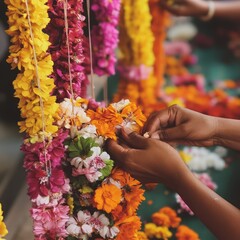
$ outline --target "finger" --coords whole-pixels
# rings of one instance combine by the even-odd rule
[[[162,141],[168,142],[169,141],[183,140],[185,139],[187,134],[185,125],[183,124],[176,127],[171,128],[163,129],[156,131],[151,134],[150,135],[151,138],[158,139]]]
[[[119,144],[115,141],[111,139],[108,139],[106,143],[106,148],[108,153],[110,154],[111,158],[119,164],[122,165],[125,159],[127,154],[128,154],[129,149],[125,148]]]
[[[130,132],[125,128],[121,130],[121,139],[123,139],[126,144],[131,147],[137,149],[145,149],[148,145],[148,139],[147,139],[140,135],[135,132]]]

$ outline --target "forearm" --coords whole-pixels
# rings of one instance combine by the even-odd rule
[[[188,173],[183,176],[181,180],[178,184],[177,191],[179,194],[188,205],[195,214],[208,228],[219,240],[224,240],[228,239],[235,240],[240,240],[240,211],[235,207],[222,198],[217,194],[201,183],[197,178],[192,175],[192,173]]]
[[[236,0],[234,1],[227,1],[225,2],[215,1],[215,11],[214,18],[219,18],[229,20],[240,20],[240,1],[236,1]]]
[[[240,150],[240,120],[229,119],[225,118],[217,118],[217,126],[216,141],[216,145],[220,145],[222,146],[231,148],[236,150]]]

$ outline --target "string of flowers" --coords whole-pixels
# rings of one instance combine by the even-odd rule
[[[141,228],[141,223],[136,211],[140,203],[144,199],[143,195],[144,191],[141,187],[141,183],[132,178],[128,173],[116,168],[113,169],[113,162],[108,154],[103,149],[103,144],[107,138],[117,139],[115,132],[116,127],[127,126],[134,130],[139,131],[146,119],[139,109],[135,104],[131,103],[127,100],[112,104],[106,108],[98,108],[89,101],[78,97],[74,102],[76,116],[72,116],[71,111],[68,111],[72,103],[70,99],[66,99],[60,104],[59,119],[58,123],[60,127],[74,130],[65,142],[66,154],[65,171],[69,177],[72,190],[68,195],[68,201],[70,209],[70,217],[66,225],[68,234],[71,239],[87,239],[91,238],[96,239],[135,239],[137,232]]]
[[[71,76],[72,86],[75,98],[79,96],[85,97],[87,91],[88,79],[86,75],[90,73],[89,60],[89,46],[88,39],[84,34],[84,27],[86,27],[83,4],[83,0],[73,1],[75,0],[68,0],[66,8],[67,12],[67,19],[68,29],[66,30],[65,25],[66,17],[64,13],[64,1],[58,1],[48,0],[50,22],[46,28],[46,32],[50,37],[51,47],[50,45],[49,52],[54,62],[52,77],[53,77],[56,85],[53,94],[57,97],[57,101],[60,102],[64,100],[64,98],[70,98],[71,94],[71,89],[70,78]],[[70,53],[70,65],[71,73],[69,73],[68,58]],[[68,51],[67,37],[69,38],[69,54]]]
[[[129,99],[139,105],[146,101],[151,104],[154,100],[153,94],[154,90],[154,84],[156,81],[153,75],[152,76],[154,62],[153,45],[154,38],[151,29],[151,18],[148,1],[134,1],[124,0],[121,2],[120,21],[120,40],[119,45],[120,53],[118,67],[117,67],[120,74],[120,79],[117,92],[114,97],[114,101],[118,101],[123,98]],[[141,96],[143,91],[148,95]],[[145,89],[142,88],[143,80]],[[144,97],[145,101],[142,101]]]
[[[21,115],[24,120],[19,124],[21,132],[26,131],[26,136],[22,149],[25,154],[24,162],[24,166],[27,172],[28,193],[32,204],[31,213],[33,220],[33,228],[35,239],[62,239],[67,236],[65,224],[69,217],[69,208],[66,203],[64,195],[70,191],[69,181],[65,176],[63,171],[61,162],[64,156],[65,149],[63,143],[67,133],[59,130],[55,122],[56,121],[58,105],[55,96],[51,96],[54,87],[54,83],[53,79],[48,77],[52,72],[53,63],[50,56],[47,52],[49,45],[48,36],[43,31],[49,21],[46,4],[46,0],[34,1],[30,0],[26,1],[6,1],[8,9],[7,13],[9,26],[8,33],[11,37],[10,55],[8,61],[13,67],[17,67],[20,71],[14,83],[15,92],[15,96],[19,98],[19,107],[21,111]]]
[[[141,106],[147,116],[158,106],[157,102],[156,90],[158,78],[160,82],[163,77],[164,61],[162,52],[165,33],[164,33],[167,23],[167,17],[163,14],[158,13],[151,15],[151,12],[155,13],[153,10],[159,2],[155,2],[141,1],[133,1],[135,2],[127,1],[122,1],[122,8],[120,16],[120,42],[119,46],[120,50],[118,69],[120,73],[120,79],[117,92],[114,97],[114,101],[118,101],[122,98],[127,98]],[[160,23],[160,30],[156,30],[156,26]]]
[[[120,10],[120,0],[106,1],[108,0],[101,1],[93,0],[91,4],[91,8],[95,22],[92,28],[91,33],[92,37],[93,53],[93,69],[96,74],[100,76],[107,75],[111,75],[115,74],[115,66],[116,60],[115,51],[117,47],[118,42],[118,38],[119,32],[117,28]]]
[[[14,2],[7,0],[5,2],[8,6],[8,10],[7,12],[9,28],[6,32],[10,35],[12,44],[9,48],[10,55],[6,61],[11,64],[12,68],[16,68],[20,71],[13,83],[15,91],[15,97],[19,98],[19,102],[18,106],[21,112],[21,117],[25,120],[19,122],[20,132],[25,132],[31,136],[43,131],[42,130],[43,123],[42,116],[42,110],[43,112],[44,118],[45,132],[50,134],[57,132],[57,126],[54,125],[54,115],[57,109],[57,105],[55,102],[55,97],[50,95],[54,86],[54,83],[52,79],[47,76],[51,75],[53,62],[50,55],[46,53],[49,46],[48,36],[44,33],[42,31],[46,26],[49,20],[46,11],[45,1],[42,0],[35,4],[33,1],[29,1],[29,9],[32,18],[31,21],[34,38],[34,43],[32,41],[30,37],[30,32],[26,9],[26,3],[23,1],[16,1]],[[39,89],[37,81],[36,70],[34,63],[33,43],[35,47],[38,63],[38,70],[41,89]],[[45,108],[41,109],[40,103],[41,99]],[[23,11],[19,11],[20,8]]]
[[[3,237],[5,237],[8,233],[8,231],[6,225],[3,220],[3,215],[2,206],[0,202],[0,240],[4,240]]]

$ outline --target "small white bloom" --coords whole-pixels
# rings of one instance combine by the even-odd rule
[[[116,103],[112,103],[111,105],[119,112],[131,102],[127,99],[122,99],[122,100]]]

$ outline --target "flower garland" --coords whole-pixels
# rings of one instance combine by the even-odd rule
[[[118,21],[120,10],[120,0],[116,0],[110,1],[106,0],[102,1],[93,0],[91,4],[91,10],[93,11],[96,24],[93,25],[91,32],[92,37],[93,53],[93,69],[96,74],[100,76],[107,75],[111,75],[115,74],[115,65],[116,61],[115,52],[118,42],[118,35],[119,33],[117,29]]]
[[[5,237],[8,233],[7,227],[6,226],[4,222],[3,221],[3,215],[2,206],[0,203],[0,240],[4,240],[3,237]]]
[[[140,129],[146,119],[136,105],[126,100],[121,102],[112,104],[106,108],[92,108],[89,102],[78,97],[74,103],[77,119],[71,119],[71,112],[67,111],[71,102],[68,98],[60,104],[60,117],[58,122],[59,126],[66,128],[73,128],[72,122],[78,122],[82,123],[75,128],[72,137],[69,136],[65,143],[66,152],[67,156],[65,164],[65,171],[68,175],[72,189],[71,194],[68,194],[68,201],[70,209],[70,217],[66,225],[66,230],[71,239],[87,239],[91,237],[95,239],[133,239],[141,225],[140,219],[136,216],[136,211],[140,203],[144,199],[143,195],[144,191],[141,187],[141,183],[132,178],[128,173],[116,168],[113,169],[113,162],[108,154],[103,149],[103,143],[108,138],[116,139],[115,131],[116,127],[123,126],[127,126],[135,130]]]
[[[56,86],[53,93],[57,97],[57,101],[60,102],[64,100],[64,98],[69,98],[74,94],[74,99],[78,96],[86,97],[88,81],[87,75],[90,71],[89,62],[89,46],[87,37],[84,34],[85,20],[83,4],[83,0],[73,1],[74,0],[62,1],[58,1],[48,0],[50,22],[47,27],[46,32],[50,37],[51,47],[50,45],[49,52],[54,62],[53,70],[53,74],[51,75],[54,79]],[[67,29],[65,28],[67,23]],[[69,66],[71,70],[69,72]]]
[[[114,97],[114,101],[118,101],[122,98],[127,98],[135,102],[143,108],[146,115],[148,115],[158,106],[156,95],[157,78],[162,79],[164,66],[163,61],[164,61],[162,55],[163,43],[165,36],[164,31],[167,24],[167,17],[161,12],[156,14],[153,10],[158,3],[153,2],[143,1],[134,1],[134,3],[129,1],[122,1],[122,10],[120,16],[120,62],[118,66],[118,69],[120,73],[120,80],[117,93]],[[156,26],[161,21],[161,30],[156,31]],[[155,13],[151,16],[151,12]],[[159,62],[161,63],[159,67]]]
[[[120,16],[120,41],[119,45],[120,51],[120,58],[118,66],[118,69],[120,73],[120,80],[117,92],[114,97],[114,101],[118,101],[123,98],[126,98],[140,105],[144,102],[143,99],[148,99],[149,104],[150,103],[154,102],[154,97],[153,93],[156,80],[152,74],[154,61],[153,46],[154,39],[151,30],[151,17],[148,2],[147,0],[141,1],[133,1],[125,0],[121,2],[122,6]],[[143,88],[144,86],[146,95],[142,96]]]
[[[188,227],[184,225],[179,225],[182,220],[179,216],[178,218],[176,211],[168,207],[163,207],[158,211],[152,214],[152,222],[150,223],[146,223],[144,227],[144,231],[138,233],[139,239],[145,240],[158,239],[162,239],[166,240],[168,239],[172,239],[173,233],[176,230],[175,236],[177,240],[185,240],[187,239],[198,240],[200,239],[198,235],[198,234]]]
[[[8,10],[7,12],[9,28],[6,32],[10,35],[12,44],[9,49],[10,53],[7,62],[11,64],[12,68],[17,68],[20,72],[13,83],[15,91],[15,97],[19,98],[19,102],[18,106],[21,111],[21,117],[25,120],[20,122],[19,121],[20,132],[25,132],[31,136],[33,136],[43,131],[47,134],[55,133],[58,127],[54,125],[54,117],[53,117],[57,110],[57,105],[55,102],[55,97],[50,95],[54,86],[54,83],[52,79],[47,76],[51,75],[53,62],[50,55],[46,53],[49,46],[48,37],[49,36],[41,31],[45,28],[49,20],[47,13],[46,0],[41,0],[37,2],[30,0],[28,5],[29,11],[31,14],[31,19],[26,18],[27,14],[26,7],[26,3],[23,1],[14,1],[6,0],[5,2],[8,6]],[[29,28],[29,23],[31,20],[32,29]],[[34,67],[37,59],[38,66]],[[34,43],[31,37],[32,34],[34,37]],[[32,49],[34,45],[35,51]],[[34,51],[36,55],[34,57]]]

